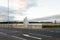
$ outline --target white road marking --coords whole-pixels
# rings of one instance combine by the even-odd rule
[[[18,39],[28,40],[26,39],[24,39],[16,36],[10,36]]]
[[[18,39],[22,40],[20,39],[24,40],[28,40],[20,37],[19,37],[11,35],[8,36]],[[1,34],[7,36],[8,34],[1,32],[0,33]]]
[[[28,33],[34,35],[39,35],[47,37],[51,37],[53,36],[49,36],[41,34],[32,33]]]
[[[60,33],[60,31],[49,31],[52,32]]]
[[[60,31],[56,31],[56,33],[60,33]]]
[[[10,31],[13,32],[20,32],[18,31]]]
[[[53,37],[51,36],[43,35],[41,34],[42,36],[49,37]]]
[[[51,31],[49,32],[53,32],[55,31]]]
[[[4,35],[8,35],[8,34],[1,32],[0,33],[0,34]]]
[[[21,34],[24,36],[32,38],[41,40],[42,38],[37,37],[28,35],[29,34]]]
[[[20,31],[10,30],[9,31],[14,32],[18,32]]]
[[[5,30],[12,32],[18,32],[20,31],[16,31],[4,29],[0,29],[2,32],[2,30],[5,31],[3,30],[7,31]]]

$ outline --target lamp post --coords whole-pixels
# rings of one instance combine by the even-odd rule
[[[9,0],[8,1],[8,18],[7,16],[8,27],[9,29]]]

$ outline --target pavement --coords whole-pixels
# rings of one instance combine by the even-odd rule
[[[10,28],[12,29],[4,28],[0,28],[0,40],[60,40],[60,28],[55,28],[43,29],[35,29],[37,30],[33,29],[18,29]]]

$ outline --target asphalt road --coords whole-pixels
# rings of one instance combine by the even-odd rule
[[[60,40],[60,28],[54,28],[50,29],[41,29],[37,30],[29,29],[0,29],[0,40]]]

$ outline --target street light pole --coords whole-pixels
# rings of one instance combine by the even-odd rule
[[[8,16],[7,20],[8,24],[8,29],[9,27],[9,0],[8,1]]]

